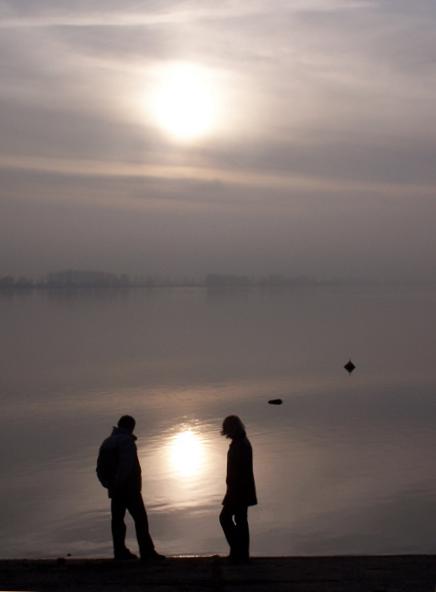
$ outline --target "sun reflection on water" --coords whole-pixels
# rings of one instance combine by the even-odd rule
[[[168,457],[172,472],[180,477],[188,477],[197,476],[204,471],[206,458],[205,446],[202,437],[197,433],[191,429],[182,429],[171,438],[168,445]]]

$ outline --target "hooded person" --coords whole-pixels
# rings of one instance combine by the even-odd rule
[[[115,560],[126,560],[138,558],[125,546],[126,526],[124,521],[126,510],[130,513],[134,521],[141,560],[160,559],[164,557],[156,552],[149,530],[148,519],[141,492],[142,485],[141,468],[137,453],[136,443],[137,438],[133,433],[136,423],[134,418],[128,415],[123,415],[113,429],[111,435],[104,440],[99,450],[96,472],[101,483],[108,491],[108,496],[111,500],[111,525]]]

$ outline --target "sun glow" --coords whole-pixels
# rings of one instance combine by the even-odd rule
[[[173,471],[180,476],[186,477],[195,475],[201,472],[205,463],[205,452],[203,442],[199,435],[188,429],[177,433],[170,442],[169,449],[169,458]]]
[[[176,139],[184,141],[194,140],[212,133],[218,124],[218,90],[217,85],[210,71],[202,67],[190,64],[176,64],[162,69],[156,74],[155,90],[151,93],[150,107],[151,115],[156,124]]]

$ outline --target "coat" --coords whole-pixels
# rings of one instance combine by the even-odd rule
[[[114,493],[123,495],[141,491],[142,484],[141,469],[137,453],[136,442],[137,438],[126,429],[118,427],[114,427],[111,435],[104,440],[99,450],[96,469],[98,477],[103,486],[107,488],[109,497],[113,497]]]
[[[235,507],[257,505],[257,500],[253,468],[253,461],[252,448],[250,443],[245,434],[237,438],[232,439],[227,456],[227,474],[226,479],[227,489],[226,494],[223,500],[223,505]]]

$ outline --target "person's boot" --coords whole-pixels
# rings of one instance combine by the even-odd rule
[[[163,561],[167,558],[163,555],[158,553],[154,550],[153,551],[143,555],[141,555],[141,562],[147,563],[150,562],[156,562]]]
[[[114,559],[118,561],[125,561],[136,560],[139,558],[127,548],[124,549],[115,553]]]

